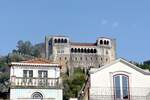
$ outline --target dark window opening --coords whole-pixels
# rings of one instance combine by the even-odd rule
[[[78,48],[78,52],[80,53],[80,48]]]
[[[105,39],[104,42],[105,46],[107,44]]]
[[[97,51],[98,50],[94,49],[94,53],[97,53]]]
[[[67,43],[67,39],[64,39],[64,43]]]
[[[77,48],[75,48],[75,54],[77,52]]]
[[[103,44],[103,40],[100,40],[100,44]]]
[[[84,50],[82,49],[84,48],[81,48],[81,52],[82,54]]]
[[[107,41],[106,44],[109,45],[109,41]]]
[[[61,42],[59,38],[58,41],[59,44]]]
[[[71,52],[74,52],[74,50],[75,49],[71,48]]]
[[[64,43],[64,39],[61,39],[61,43]]]
[[[90,53],[94,53],[93,49],[89,50],[92,52]]]
[[[87,53],[90,53],[90,49],[88,47]]]
[[[57,43],[58,42],[57,39],[54,39],[54,42]]]
[[[84,53],[87,53],[86,47],[84,50]]]
[[[65,60],[67,60],[67,57],[65,57]]]

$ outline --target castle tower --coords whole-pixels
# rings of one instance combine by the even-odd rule
[[[68,66],[70,58],[70,41],[68,37],[64,36],[49,36],[45,38],[46,48],[46,58],[51,60],[57,63],[58,63],[63,66],[62,71],[68,70],[67,69],[66,67]]]
[[[115,39],[113,39],[102,37],[98,38],[95,43],[83,43],[71,42],[69,38],[70,37],[62,36],[48,36],[45,38],[46,50],[46,54],[45,54],[47,59],[53,60],[53,61],[63,66],[62,71],[66,71],[68,68],[69,66],[69,69],[76,68],[74,67],[79,67],[87,69],[91,67],[101,67],[101,66],[106,64],[116,59],[116,43]]]

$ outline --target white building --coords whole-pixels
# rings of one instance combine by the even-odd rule
[[[10,100],[30,100],[34,99],[39,100],[62,100],[62,95],[63,97],[62,90],[62,86],[60,76],[60,65],[56,64],[49,63],[48,61],[41,59],[33,59],[35,60],[31,60],[22,62],[13,62],[11,63],[10,72],[10,80],[11,84],[10,93]]]
[[[92,68],[90,71],[90,89],[89,96],[90,100],[150,100],[150,72],[143,70],[140,68],[132,64],[125,60],[120,58],[120,59],[117,60],[107,65],[103,66],[100,68]]]

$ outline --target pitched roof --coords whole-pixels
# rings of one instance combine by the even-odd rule
[[[51,61],[46,59],[40,58],[37,58],[33,59],[25,61],[21,61],[21,63],[30,63],[43,64],[49,64],[53,62]]]
[[[10,66],[14,66],[12,65],[19,66],[56,66],[60,67],[60,65],[49,60],[48,60],[41,58],[34,58],[36,59],[26,60],[28,61],[15,62],[11,62]]]
[[[138,71],[146,75],[150,75],[150,72],[148,72],[140,68],[126,60],[122,58],[120,58],[116,60],[111,62],[112,63],[110,63],[99,68],[94,68],[90,70],[91,75],[93,73],[95,73],[102,70],[103,69],[104,69],[110,66],[119,62],[121,62],[136,70],[137,71]]]

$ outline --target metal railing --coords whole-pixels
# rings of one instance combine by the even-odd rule
[[[27,77],[29,78],[17,77],[11,77],[11,85],[12,87],[17,86],[26,87],[30,86],[28,87],[35,87],[33,86],[38,87],[49,87],[47,88],[52,87],[50,88],[55,87],[56,88],[57,86],[57,88],[62,86],[62,83],[60,78],[39,78],[33,77],[31,78]]]
[[[116,94],[115,91],[116,88],[109,88],[105,87],[107,88],[95,87],[91,87],[90,90],[90,100],[150,100],[150,87],[146,88],[148,87],[130,87],[127,94],[126,92],[125,95],[125,96],[120,95],[120,97],[118,97],[114,94]],[[119,91],[118,88],[117,91]],[[120,90],[123,91],[125,90]]]

